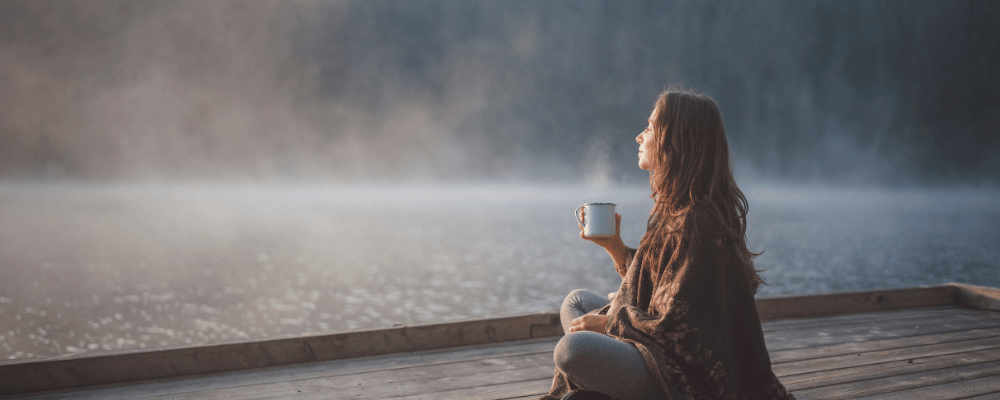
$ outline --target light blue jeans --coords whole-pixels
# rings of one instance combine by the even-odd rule
[[[600,392],[621,400],[644,399],[663,399],[667,398],[646,366],[639,351],[633,346],[603,334],[589,331],[569,332],[572,320],[593,310],[598,309],[610,303],[606,297],[587,290],[576,289],[565,298],[560,310],[561,323],[566,334],[558,343],[554,352],[554,360],[558,369],[564,373],[578,386],[584,389]]]

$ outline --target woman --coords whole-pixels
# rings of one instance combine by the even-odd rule
[[[668,90],[659,96],[645,130],[638,135],[640,169],[649,170],[654,206],[638,249],[627,248],[620,237],[620,227],[613,238],[583,238],[597,243],[608,252],[624,282],[611,301],[591,292],[576,290],[567,297],[560,313],[566,334],[556,346],[554,357],[557,368],[551,392],[541,399],[793,399],[772,372],[753,296],[762,280],[753,266],[754,253],[748,250],[745,240],[747,201],[733,179],[721,113],[713,100],[705,95],[682,90]]]

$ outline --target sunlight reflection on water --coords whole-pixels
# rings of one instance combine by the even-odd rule
[[[497,316],[556,309],[563,296],[575,287],[612,292],[620,281],[602,249],[580,239],[571,213],[579,203],[614,201],[623,217],[623,237],[630,246],[638,243],[651,205],[647,188],[592,188],[575,186],[421,185],[385,186],[272,185],[268,186],[150,185],[136,186],[0,184],[0,228],[4,277],[0,286],[0,357],[21,358],[84,351],[186,345]],[[751,203],[749,242],[755,251],[766,250],[756,263],[771,286],[762,286],[758,297],[922,285],[956,281],[1000,287],[996,266],[1000,210],[995,192],[971,190],[956,192],[922,190],[898,191],[767,186],[746,191]]]

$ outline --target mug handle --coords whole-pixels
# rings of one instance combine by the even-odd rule
[[[584,222],[581,218],[580,212],[584,209],[584,205],[580,205],[575,211],[575,215],[577,220],[581,226],[585,226]]]

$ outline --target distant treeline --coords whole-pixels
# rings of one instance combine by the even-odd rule
[[[731,143],[740,163],[764,177],[848,181],[859,179],[881,182],[928,181],[996,182],[1000,171],[1000,2],[981,1],[772,1],[718,2],[656,1],[432,2],[361,1],[353,4],[320,44],[337,43],[327,52],[313,52],[322,69],[323,94],[387,111],[400,102],[444,97],[463,90],[479,90],[487,103],[455,127],[461,132],[479,132],[499,155],[526,149],[538,156],[560,158],[584,154],[586,143],[595,135],[612,136],[616,168],[632,168],[635,149],[628,137],[640,131],[656,94],[669,84],[678,83],[710,93],[722,106]]]
[[[984,185],[1000,183],[1000,2],[991,1],[633,1],[362,1],[342,2],[191,2],[155,4],[106,1],[96,14],[93,6],[69,2],[6,2],[6,15],[20,15],[10,32],[0,35],[0,53],[59,81],[62,89],[44,88],[45,99],[21,82],[0,108],[0,139],[34,155],[29,158],[7,146],[0,153],[0,172],[6,176],[129,177],[140,175],[368,179],[584,179],[640,181],[633,138],[642,128],[658,91],[676,83],[713,95],[722,108],[738,175],[769,179],[838,183]],[[19,95],[37,104],[61,106],[50,117],[13,124]],[[23,79],[20,68],[0,68],[0,81]],[[82,103],[90,113],[56,126],[51,121],[75,113]],[[69,140],[67,130],[82,126],[92,140]],[[53,39],[92,50],[86,54],[51,45]],[[173,50],[162,54],[147,49],[166,43]],[[47,51],[28,52],[25,47],[45,44]],[[134,104],[137,100],[158,103],[145,109]],[[156,77],[167,83],[147,88]],[[96,45],[111,40],[124,45]]]

